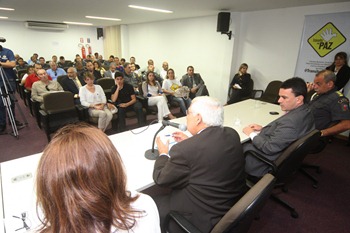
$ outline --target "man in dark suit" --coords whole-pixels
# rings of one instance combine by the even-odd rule
[[[314,119],[311,111],[305,103],[305,98],[307,94],[306,82],[300,78],[291,78],[282,83],[279,92],[279,99],[278,101],[282,110],[286,112],[284,115],[264,127],[254,124],[249,125],[243,129],[243,132],[251,138],[251,141],[243,145],[244,152],[252,150],[272,161],[276,160],[289,145],[306,134],[315,129]],[[245,169],[248,174],[254,177],[261,177],[271,170],[270,166],[250,155],[247,155]]]
[[[204,96],[209,95],[208,91],[200,74],[198,73],[194,73],[194,69],[193,66],[188,66],[187,69],[187,74],[183,75],[181,81],[182,85],[185,86],[189,87],[190,91],[190,98],[192,99],[196,97],[197,96]]]
[[[78,78],[76,69],[73,67],[69,67],[67,70],[67,77],[63,78],[60,82],[61,82],[61,85],[65,91],[68,91],[73,93],[74,95],[74,99],[76,104],[80,104],[79,93],[79,89],[80,87],[85,85],[86,84],[82,77],[79,77]]]
[[[190,137],[178,131],[172,135],[178,143],[168,150],[168,141],[165,145],[160,138],[157,138],[157,144],[160,155],[157,159],[154,166],[153,177],[156,184],[172,189],[170,195],[160,196],[154,198],[159,210],[161,222],[162,223],[169,210],[174,210],[181,213],[198,228],[203,232],[209,232],[220,219],[245,192],[245,184],[244,161],[242,147],[238,133],[233,128],[223,127],[223,118],[224,112],[222,104],[218,100],[205,96],[195,98],[188,110],[187,115],[187,123],[188,131],[194,136]]]

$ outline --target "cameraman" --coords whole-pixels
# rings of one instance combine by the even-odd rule
[[[4,75],[0,75],[0,85],[2,93],[2,94],[6,94],[5,88],[4,85],[7,85],[7,89],[10,95],[11,94],[15,94],[16,86],[16,74],[14,70],[14,69],[16,65],[15,57],[13,53],[10,49],[5,48],[0,45],[0,65],[3,69],[4,73],[6,77],[1,77]],[[0,100],[0,134],[4,134],[6,127],[6,110],[4,105],[4,101]],[[14,99],[10,96],[12,113],[15,118],[15,106]],[[19,122],[20,121],[15,120],[15,123],[17,127],[17,129],[20,129],[24,127],[23,123]],[[8,84],[10,84],[10,88]]]

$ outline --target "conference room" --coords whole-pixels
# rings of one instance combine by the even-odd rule
[[[304,19],[306,15],[338,13],[350,8],[348,2],[341,2],[325,4],[322,1],[303,6],[293,6],[285,5],[250,10],[240,10],[230,9],[231,15],[230,29],[233,35],[230,41],[227,35],[216,32],[217,24],[217,14],[225,9],[224,5],[209,14],[195,16],[189,15],[185,18],[166,18],[141,22],[122,23],[116,26],[97,24],[90,27],[69,25],[69,28],[63,31],[51,31],[33,30],[25,28],[23,21],[11,21],[11,17],[7,20],[1,20],[0,30],[7,41],[2,45],[22,55],[27,61],[33,52],[37,52],[49,60],[53,54],[62,55],[67,59],[73,59],[76,54],[82,52],[79,46],[81,37],[86,45],[89,38],[93,52],[98,52],[106,58],[111,54],[127,58],[134,55],[141,67],[146,65],[149,58],[154,59],[156,67],[160,68],[163,61],[168,61],[170,67],[174,69],[178,77],[186,73],[187,65],[193,65],[196,72],[201,74],[212,96],[217,98],[226,103],[228,84],[242,62],[249,63],[249,71],[254,81],[254,89],[260,89],[264,90],[269,82],[275,80],[283,81],[294,76],[303,31]],[[25,137],[25,131],[30,129],[26,128],[20,131],[20,140],[11,139],[13,146],[22,148],[18,155],[20,157],[38,153],[30,148],[29,144],[39,144],[39,142],[31,142],[32,138]],[[108,30],[113,35],[117,34],[119,39],[114,48],[105,49],[105,40],[108,40]],[[6,149],[2,136],[1,149],[4,153],[11,154],[11,145],[6,142]],[[287,213],[284,224],[301,224],[300,218],[296,221],[290,219]],[[337,225],[346,226],[347,222],[339,213]],[[97,39],[97,28],[104,28],[104,37]],[[306,196],[321,195],[321,186],[318,191],[310,190],[315,194]],[[45,137],[41,145],[41,151],[47,142]],[[192,13],[198,10],[193,7],[188,7]],[[335,141],[336,145],[342,146],[342,144]],[[298,230],[292,228],[291,233]],[[151,14],[140,12],[136,14]],[[244,3],[248,6],[255,4]],[[281,215],[276,213],[273,217]],[[24,43],[22,38],[27,38]],[[189,5],[187,3],[177,5]],[[108,16],[104,10],[104,16]],[[334,54],[330,54],[331,60]],[[261,232],[258,228],[255,232]],[[321,176],[326,176],[324,172]]]

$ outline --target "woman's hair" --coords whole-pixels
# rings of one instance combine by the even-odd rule
[[[169,79],[168,75],[169,71],[172,71],[174,74],[174,80],[175,78],[175,73],[173,69],[171,68],[170,68],[167,70],[166,79]]]
[[[246,63],[242,63],[240,66],[238,71],[239,71],[243,68],[248,68],[248,65]]]
[[[156,85],[156,81],[155,78],[152,82],[152,84],[151,83],[151,81],[149,79],[149,75],[152,74],[154,75],[154,72],[152,71],[148,71],[146,74],[146,83],[149,84],[154,85]]]
[[[125,230],[131,229],[135,224],[136,218],[141,217],[144,213],[132,209],[130,204],[136,200],[139,196],[133,197],[126,189],[126,177],[121,159],[118,152],[109,139],[103,132],[92,126],[81,123],[77,125],[69,125],[59,130],[45,149],[39,163],[36,180],[37,202],[37,207],[42,209],[44,216],[41,220],[43,224],[41,232],[74,233],[82,232],[87,233],[92,232],[109,233],[112,226]]]
[[[83,76],[85,81],[88,77],[89,78],[92,80],[95,80],[95,78],[93,74],[89,72],[85,72]]]
[[[223,106],[220,102],[220,101],[214,98],[206,96],[201,96],[193,99],[193,100],[190,107],[192,112],[192,114],[200,114],[202,118],[203,123],[204,123],[208,126],[223,126],[224,118],[224,111]]]
[[[338,58],[342,59],[346,62],[344,63],[347,63],[347,54],[344,52],[339,52],[335,55],[334,60],[334,61]]]

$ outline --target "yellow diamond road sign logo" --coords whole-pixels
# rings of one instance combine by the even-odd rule
[[[329,22],[314,34],[308,39],[308,42],[315,51],[320,57],[324,57],[342,44],[346,41],[346,39],[342,33],[330,22]]]

